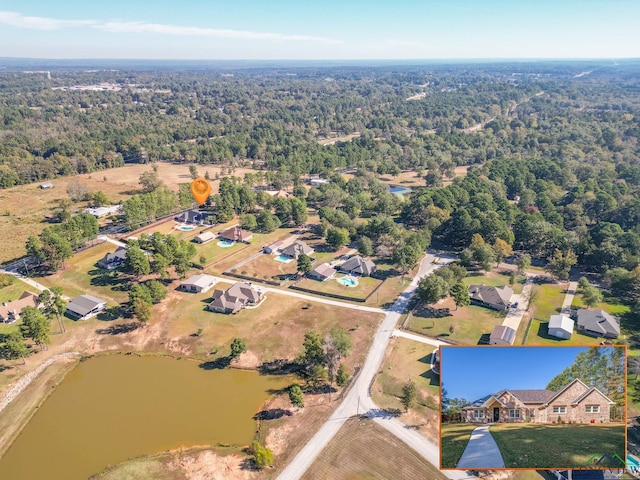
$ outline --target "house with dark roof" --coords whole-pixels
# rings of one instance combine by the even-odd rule
[[[490,344],[495,345],[513,345],[516,335],[516,331],[512,328],[508,326],[502,325],[497,325],[493,330],[490,336]]]
[[[294,259],[297,259],[301,254],[305,254],[309,256],[313,254],[314,252],[313,248],[312,248],[303,241],[295,241],[295,242],[287,246],[280,249],[281,255]]]
[[[180,284],[179,288],[184,291],[194,293],[204,293],[211,289],[216,283],[216,278],[210,275],[204,274],[198,274],[200,275],[195,275],[185,280]]]
[[[369,276],[376,271],[376,266],[373,261],[365,259],[359,255],[355,255],[348,259],[343,264],[338,267],[340,271],[348,274],[362,276]]]
[[[8,323],[12,323],[18,320],[23,309],[28,306],[33,307],[37,307],[38,305],[37,295],[30,292],[24,291],[18,299],[0,304],[0,322]]]
[[[597,310],[579,309],[576,314],[576,320],[578,331],[592,336],[610,338],[617,338],[620,333],[620,322],[618,318],[613,316],[602,310]]]
[[[208,306],[209,310],[220,313],[236,313],[244,307],[258,305],[264,299],[264,295],[263,291],[247,282],[237,282],[225,291],[219,290],[214,291],[212,300]]]
[[[253,233],[249,231],[243,229],[238,226],[235,226],[228,229],[222,231],[218,233],[218,238],[232,242],[240,242],[247,243],[253,238]]]
[[[616,403],[595,387],[589,387],[579,379],[575,379],[556,392],[544,389],[534,390],[502,390],[493,394],[486,395],[462,409],[467,422],[484,423],[521,423],[527,421],[535,423],[552,423],[561,420],[565,423],[573,422],[580,423],[610,423],[610,406]]]
[[[126,258],[126,251],[127,251],[125,247],[119,247],[113,252],[107,253],[102,259],[97,262],[98,266],[105,269],[112,270],[117,268],[121,266],[124,262]]]
[[[99,314],[106,309],[106,302],[93,296],[85,294],[75,298],[67,305],[66,314],[74,318],[85,320]]]
[[[198,210],[192,209],[193,210],[188,210],[174,217],[174,221],[186,224],[203,225],[204,221],[206,215]]]
[[[482,285],[469,285],[468,289],[470,297],[472,303],[497,310],[506,310],[510,304],[510,300],[514,293],[512,289],[506,285],[501,287]]]
[[[327,280],[331,278],[337,273],[336,270],[327,263],[324,263],[317,266],[310,272],[308,274],[309,277],[321,281]]]

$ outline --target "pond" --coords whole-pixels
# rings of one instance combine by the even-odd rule
[[[388,189],[389,193],[395,194],[398,195],[402,195],[410,193],[412,191],[410,188],[401,186],[390,186]]]
[[[110,464],[117,464],[133,457],[196,445],[248,445],[253,439],[257,426],[253,418],[269,397],[271,389],[280,389],[291,383],[291,377],[263,376],[256,372],[227,369],[221,370],[208,370],[199,367],[199,362],[154,356],[110,355],[90,359],[79,364],[64,380],[38,410],[0,461],[0,479],[34,479],[63,480],[84,479],[103,470]]]

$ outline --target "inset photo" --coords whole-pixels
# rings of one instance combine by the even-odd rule
[[[442,346],[440,353],[441,395],[441,469],[514,469],[519,468],[563,470],[568,469],[602,469],[621,468],[625,467],[626,351],[625,346],[569,347],[525,346],[513,347],[470,346]]]

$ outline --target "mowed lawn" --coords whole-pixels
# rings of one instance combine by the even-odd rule
[[[339,279],[347,276],[338,272],[334,278],[323,281],[319,281],[314,279],[308,278],[303,279],[296,284],[296,286],[321,293],[326,293],[345,296],[357,299],[366,299],[368,295],[372,293],[378,285],[382,284],[382,280],[376,279],[369,277],[354,277],[358,284],[353,287],[345,286],[338,282]]]
[[[100,260],[106,253],[115,251],[118,247],[106,242],[99,245],[80,252],[65,262],[65,267],[52,275],[35,278],[35,280],[47,287],[60,286],[63,290],[63,294],[71,298],[84,294],[89,294],[107,301],[112,305],[128,300],[128,294],[126,286],[127,279],[117,270],[110,271],[96,266],[96,262]]]
[[[550,425],[528,424],[496,424],[489,427],[490,431],[502,454],[506,468],[543,468],[564,469],[585,466],[591,462],[598,461],[605,453],[614,459],[614,454],[624,461],[625,455],[625,428],[624,424],[610,425]],[[609,466],[620,467],[619,463],[615,465],[606,464],[599,467],[604,468]]]
[[[0,304],[6,302],[17,300],[25,290],[26,291],[39,294],[39,291],[33,287],[15,277],[11,277],[13,280],[13,284],[0,288]],[[18,331],[20,322],[19,321],[11,324],[7,324],[3,322],[0,322],[0,335],[9,333],[13,331]]]
[[[382,479],[386,480],[443,479],[448,478],[419,454],[383,428],[371,420],[348,419],[329,444],[315,460],[301,479],[306,480],[318,480],[322,479],[347,480]]]
[[[511,272],[509,271],[493,271],[487,273],[471,272],[463,279],[463,283],[467,286],[474,284],[479,284],[483,285],[500,287],[501,286],[509,286],[513,289],[515,294],[521,293],[526,279],[525,275],[516,275],[514,285],[509,284]]]
[[[289,277],[297,272],[297,260],[292,260],[286,263],[276,260],[277,255],[273,254],[262,254],[238,268],[238,273],[267,280],[279,281]]]
[[[560,313],[565,296],[567,285],[563,284],[549,283],[550,284],[535,285],[531,288],[535,289],[534,300],[528,309],[532,317],[525,342],[527,344],[565,345],[580,344],[597,344],[596,339],[577,333],[574,328],[574,333],[571,338],[567,340],[559,339],[548,334],[548,323],[551,315],[555,315]]]
[[[461,457],[468,443],[472,432],[478,425],[469,423],[451,424],[445,424],[443,423],[441,427],[441,468],[455,468]]]
[[[506,315],[506,311],[498,311],[483,307],[472,305],[465,307],[461,307],[457,309],[452,299],[448,298],[433,306],[436,310],[419,306],[410,314],[406,324],[409,329],[418,333],[434,337],[444,337],[448,340],[463,344],[477,344],[488,338],[495,326],[501,325]]]

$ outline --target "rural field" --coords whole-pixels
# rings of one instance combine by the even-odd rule
[[[329,444],[314,462],[302,478],[304,480],[317,480],[330,478],[334,480],[344,480],[372,478],[390,480],[411,480],[420,478],[437,479],[446,479],[446,476],[417,453],[373,421],[369,419],[361,420],[353,418],[347,421]]]
[[[60,200],[69,198],[67,187],[72,182],[78,180],[85,184],[90,193],[103,191],[109,200],[115,203],[123,201],[141,190],[137,180],[142,173],[151,169],[151,164],[135,164],[81,175],[58,178],[50,181],[55,188],[43,189],[38,188],[41,182],[4,189],[0,191],[0,232],[11,232],[11,242],[0,242],[0,263],[12,260],[25,254],[25,244],[29,236],[39,234],[48,224],[44,217],[55,208]],[[167,163],[154,163],[158,168],[158,174],[168,188],[178,190],[180,183],[190,183],[189,164],[178,165]],[[212,179],[221,174],[221,166],[198,165],[198,171],[202,176],[207,170]],[[87,206],[87,202],[73,203],[71,208],[79,213]],[[236,168],[234,175],[242,178],[245,173],[255,171],[247,168]],[[219,180],[211,180],[212,190],[215,193],[219,184]]]
[[[400,420],[405,424],[415,426],[422,434],[431,439],[437,438],[439,425],[438,414],[440,399],[440,377],[431,371],[431,356],[436,347],[404,338],[399,337],[391,340],[386,356],[371,389],[373,401],[380,407],[401,412]],[[405,413],[401,402],[402,388],[410,377],[415,383],[418,391],[418,406]]]

